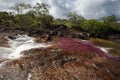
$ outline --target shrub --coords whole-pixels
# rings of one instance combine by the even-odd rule
[[[97,20],[88,20],[84,21],[82,26],[81,26],[83,30],[89,33],[93,36],[96,37],[102,34],[103,34],[108,31],[108,28],[105,23],[101,22],[100,22]]]

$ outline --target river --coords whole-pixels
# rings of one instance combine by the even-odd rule
[[[120,59],[119,57],[114,57],[109,54],[110,50],[115,49],[112,47],[106,47],[95,45],[96,44],[89,42],[91,41],[83,40],[75,40],[68,38],[60,38],[61,41],[56,42],[57,40],[56,41],[41,43],[43,42],[36,42],[36,38],[28,36],[29,35],[18,35],[14,36],[14,39],[12,39],[8,37],[4,37],[7,42],[8,46],[1,46],[0,49],[0,80],[65,80],[63,79],[70,80],[76,80],[74,79],[83,80],[111,80],[120,79],[120,71],[119,66],[120,68],[120,63],[116,61],[112,61],[106,58],[110,58],[110,59],[114,58],[118,58]],[[23,53],[29,53],[32,55],[26,55]],[[103,55],[105,56],[101,56],[101,54]],[[78,52],[75,51],[77,50]]]
[[[43,48],[51,46],[51,44],[41,43],[37,43],[35,42],[35,38],[31,37],[27,35],[19,35],[15,36],[15,39],[11,39],[7,37],[6,38],[8,41],[8,45],[11,47],[0,47],[0,57],[1,61],[2,59],[6,61],[1,63],[2,65],[0,65],[1,67],[3,65],[3,63],[9,62],[8,61],[13,59],[17,59],[21,57],[24,57],[23,53],[22,55],[21,52],[26,51],[32,49],[39,48]]]

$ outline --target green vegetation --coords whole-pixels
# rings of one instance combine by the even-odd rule
[[[90,34],[91,36],[96,37],[103,37],[104,35],[115,33],[120,33],[120,23],[118,22],[117,21],[117,17],[114,15],[103,17],[102,21],[97,20],[93,19],[88,20],[81,16],[75,13],[76,12],[70,13],[68,14],[66,19],[56,19],[51,15],[49,14],[49,10],[50,6],[44,3],[36,3],[36,5],[32,6],[30,4],[20,3],[16,3],[13,7],[9,8],[14,11],[12,12],[0,12],[0,25],[5,25],[9,27],[17,27],[21,28],[19,27],[25,28],[23,27],[32,28],[36,28],[42,30],[49,28],[52,26],[57,25],[64,25],[68,27],[66,28],[71,28],[76,30],[86,32]]]
[[[95,45],[107,48],[110,48],[109,53],[111,53],[111,54],[116,56],[120,56],[120,46],[118,42],[111,41],[98,38],[90,38],[89,41],[93,42]]]
[[[108,28],[104,22],[100,22],[97,20],[87,20],[85,21],[84,21],[82,26],[81,26],[83,30],[89,33],[93,36],[96,37],[100,35],[100,34],[104,34],[107,30],[108,32]]]

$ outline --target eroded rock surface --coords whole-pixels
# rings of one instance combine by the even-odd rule
[[[25,55],[25,57],[15,60],[12,61],[8,63],[1,68],[0,69],[0,80],[27,80],[28,78],[31,80],[119,80],[120,78],[120,63],[118,62],[112,62],[95,54],[90,53],[88,54],[81,54],[64,51],[61,50],[57,48],[51,47],[50,48],[36,49],[32,49],[21,53]]]
[[[54,43],[52,44],[54,45],[46,48],[36,48],[28,50],[22,51],[21,54],[24,55],[23,57],[15,59],[9,60],[11,59],[5,60],[1,60],[0,63],[0,80],[120,80],[120,62],[115,60],[113,61],[104,56],[102,52],[97,48],[91,45],[93,45],[94,44],[84,41],[80,42],[80,40],[75,40],[68,38],[60,38],[59,40],[55,40],[50,43]],[[46,42],[47,44],[47,38],[46,36],[40,37],[36,36],[35,42],[37,43]],[[6,38],[2,37],[0,39],[1,44],[2,42],[1,46],[8,47],[5,45],[8,42]],[[14,37],[10,37],[10,39],[14,39]],[[101,52],[102,54],[103,56],[101,56]],[[4,42],[4,46],[3,44]]]

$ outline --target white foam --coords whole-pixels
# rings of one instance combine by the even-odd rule
[[[9,55],[9,59],[14,59],[19,58],[23,56],[21,53],[21,52],[32,49],[37,48],[39,48],[48,47],[52,45],[48,45],[43,43],[39,44],[32,43],[30,44],[25,44],[21,45],[18,47],[17,47],[15,51]]]
[[[100,48],[103,52],[107,53],[110,52],[108,51],[112,49],[112,48],[100,47]]]
[[[32,75],[29,73],[28,74],[27,80],[31,80]]]
[[[40,43],[35,43],[34,39],[35,41],[35,38],[31,37],[30,37],[27,35],[19,35],[15,37],[17,38],[16,39],[12,39],[14,40],[8,38],[9,41],[8,42],[10,46],[9,48],[4,47],[0,47],[0,58],[15,59],[19,58],[23,56],[21,53],[21,52],[32,49],[37,48],[41,48],[45,47],[43,48],[51,46],[50,44]]]

